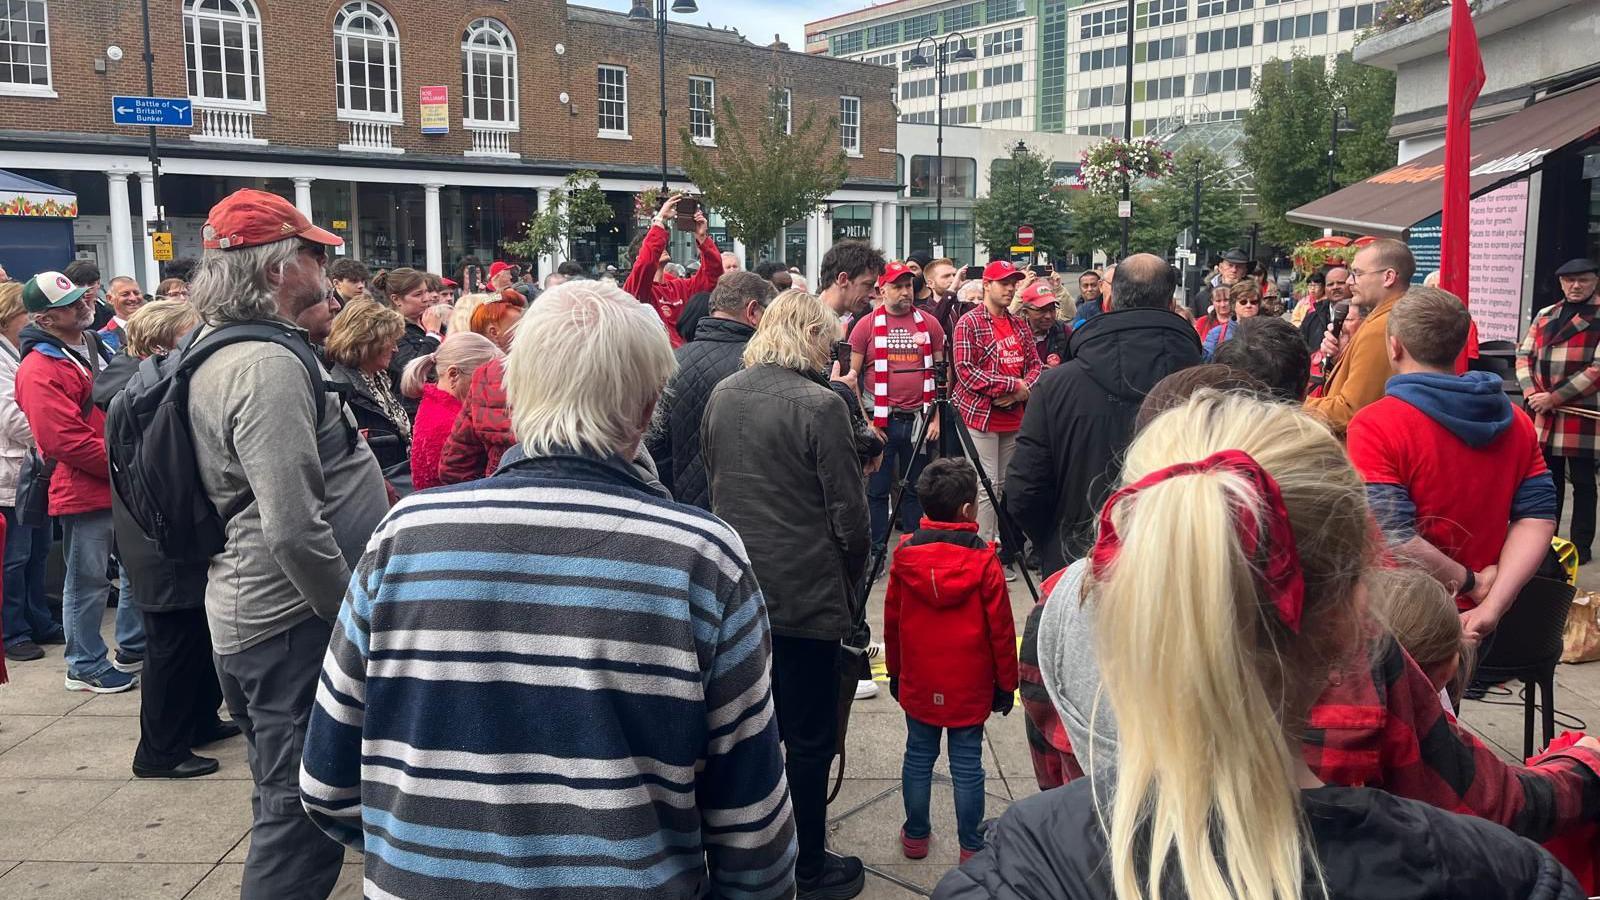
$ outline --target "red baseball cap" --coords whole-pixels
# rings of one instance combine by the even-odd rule
[[[982,281],[1001,281],[1024,278],[1025,274],[1016,268],[1012,262],[1007,260],[993,260],[984,268]]]
[[[1036,308],[1041,308],[1052,305],[1057,305],[1059,302],[1050,283],[1044,280],[1037,280],[1025,288],[1021,294],[1021,299],[1024,304]]]
[[[497,260],[490,265],[488,272],[488,276],[491,280],[502,272],[512,269],[512,266],[506,262]]]
[[[290,202],[278,195],[252,189],[241,189],[227,196],[211,209],[202,232],[203,249],[232,250],[264,245],[296,237],[327,246],[339,246],[344,243],[342,238],[314,224]]]
[[[443,285],[447,287],[454,288],[459,286],[457,282],[450,278],[446,277],[442,277],[440,280]]]
[[[895,282],[902,278],[912,278],[915,274],[902,261],[891,261],[886,264],[876,283],[879,288]]]

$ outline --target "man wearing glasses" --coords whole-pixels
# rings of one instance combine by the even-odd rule
[[[1356,255],[1348,271],[1348,284],[1352,304],[1360,308],[1364,322],[1347,348],[1339,357],[1328,376],[1328,387],[1324,395],[1306,400],[1307,409],[1323,418],[1338,435],[1342,436],[1357,411],[1382,397],[1391,372],[1386,345],[1387,320],[1390,309],[1408,289],[1415,270],[1414,258],[1406,244],[1394,239],[1382,239],[1362,248]],[[1331,300],[1333,296],[1336,269],[1330,271],[1327,280]]]

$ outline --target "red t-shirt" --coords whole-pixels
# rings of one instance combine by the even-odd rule
[[[897,409],[918,410],[923,405],[925,380],[932,375],[924,371],[922,348],[916,342],[918,331],[914,311],[901,316],[887,314],[888,397],[890,406]],[[863,354],[864,384],[870,386],[873,382],[873,353],[874,321],[880,310],[875,309],[855,322],[850,333],[849,342],[854,352]],[[923,313],[922,318],[928,334],[930,355],[943,351],[945,340],[944,330],[932,315]],[[870,400],[870,392],[862,399]]]
[[[997,317],[993,319],[996,342],[996,361],[998,374],[1021,380],[1025,371],[1024,349],[1017,333],[1010,320],[1004,317]],[[1017,404],[1008,408],[993,407],[987,432],[1011,432],[1020,430],[1025,404]]]
[[[1358,412],[1348,428],[1347,449],[1355,468],[1367,484],[1392,484],[1405,488],[1416,508],[1416,533],[1455,561],[1477,572],[1497,562],[1505,540],[1514,498],[1525,480],[1548,472],[1531,421],[1521,409],[1513,409],[1513,423],[1489,444],[1474,449],[1413,405],[1387,395]]]

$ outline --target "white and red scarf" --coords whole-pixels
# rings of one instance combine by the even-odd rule
[[[873,317],[870,385],[873,399],[873,424],[880,428],[887,427],[891,408],[889,404],[889,372],[888,349],[889,330],[888,317],[883,307],[879,307]],[[924,376],[922,406],[924,412],[932,404],[934,397],[934,384],[931,339],[923,313],[913,307],[912,314],[916,327],[914,343],[921,348]]]

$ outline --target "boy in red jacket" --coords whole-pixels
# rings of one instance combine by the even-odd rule
[[[918,531],[901,539],[890,569],[885,611],[885,645],[891,693],[906,711],[908,734],[901,775],[906,819],[900,836],[905,857],[919,860],[927,855],[930,836],[929,808],[933,765],[938,756],[941,732],[946,728],[962,862],[984,847],[979,827],[984,817],[985,799],[981,752],[985,721],[991,712],[1010,713],[1018,683],[1015,630],[1004,575],[994,549],[977,535],[977,473],[965,459],[939,459],[927,465],[916,486],[925,513]]]

